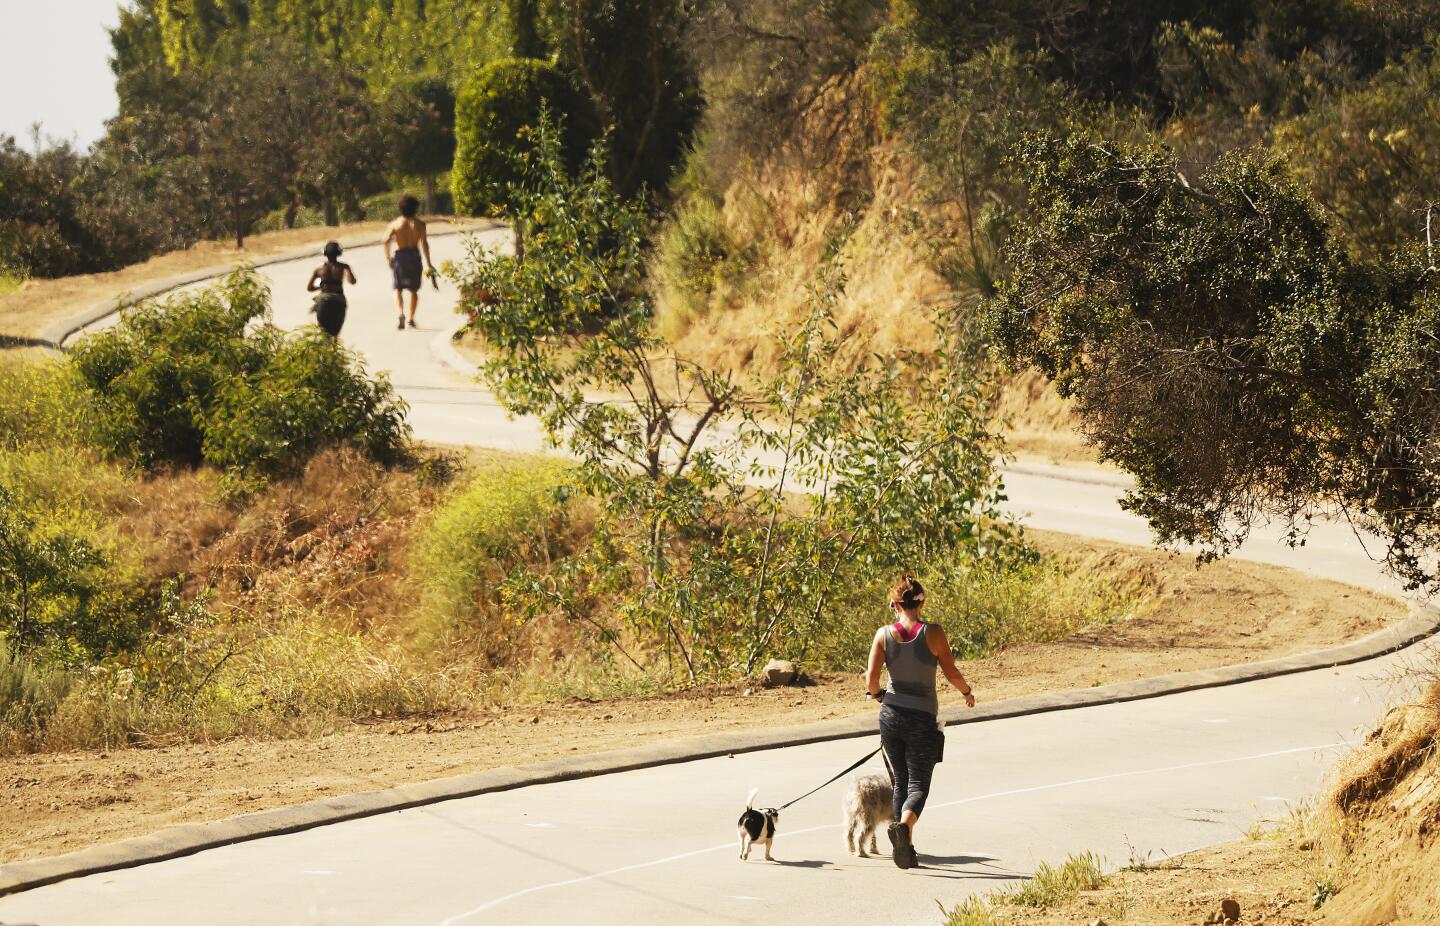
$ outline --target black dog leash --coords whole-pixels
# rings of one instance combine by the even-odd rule
[[[849,773],[860,767],[882,750],[878,747],[861,758],[845,769],[812,790],[780,806],[777,810],[783,810],[810,796]]]

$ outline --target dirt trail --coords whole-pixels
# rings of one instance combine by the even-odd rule
[[[0,759],[0,861],[48,856],[185,822],[206,820],[351,792],[582,753],[629,747],[651,738],[781,726],[870,713],[858,674],[821,676],[813,686],[747,690],[746,685],[602,702],[570,701],[437,716],[358,723],[316,740],[237,741],[96,753],[41,754]],[[1197,568],[1192,559],[1141,549],[1051,537],[1049,542],[1106,553],[1123,570],[1143,570],[1158,594],[1153,606],[1136,618],[1048,644],[1022,646],[961,667],[986,703],[1041,691],[1068,689],[1274,657],[1319,648],[1361,636],[1406,615],[1399,601],[1274,567],[1233,561]]]

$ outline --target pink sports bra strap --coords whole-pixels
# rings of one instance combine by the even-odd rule
[[[912,642],[920,632],[924,625],[924,622],[917,623],[913,631],[907,634],[902,622],[896,621],[893,625],[898,639],[905,643]]]

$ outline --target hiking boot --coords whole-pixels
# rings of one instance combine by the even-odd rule
[[[405,320],[403,316],[401,316],[398,323],[397,328],[399,330],[403,330],[405,327]]]
[[[417,326],[415,321],[412,317],[409,321],[409,328],[416,328]]]
[[[888,834],[892,847],[892,858],[896,866],[902,869],[908,869],[916,866],[918,862],[914,848],[911,844],[909,827],[900,822],[892,822],[888,828]]]

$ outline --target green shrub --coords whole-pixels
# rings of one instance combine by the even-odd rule
[[[203,418],[219,387],[233,377],[259,371],[273,352],[280,333],[266,324],[247,334],[250,324],[269,319],[268,291],[258,275],[239,270],[212,288],[130,308],[116,327],[83,339],[71,354],[72,361],[99,405],[101,447],[114,455],[148,466],[169,462],[195,465],[203,461]]]
[[[81,643],[95,646],[88,620],[83,619],[96,592],[95,571],[106,563],[103,554],[84,537],[66,530],[66,525],[39,520],[6,488],[0,485],[0,631],[15,649],[22,651],[49,642],[80,638]]]
[[[294,474],[320,448],[348,441],[356,443],[373,459],[383,463],[397,462],[405,455],[409,438],[402,404],[386,378],[368,379],[358,358],[319,330],[309,330],[277,342],[268,362],[258,370],[238,373],[219,385],[203,416],[203,450],[205,459],[223,470],[222,486],[228,490],[254,489],[274,477]]]
[[[117,328],[84,339],[71,356],[83,383],[95,397],[97,443],[109,454],[147,466],[209,462],[224,470],[222,485],[229,491],[253,489],[271,477],[292,473],[319,448],[342,442],[354,442],[379,462],[391,463],[403,456],[409,439],[402,405],[385,379],[368,379],[357,357],[313,330],[288,335],[267,324],[269,305],[267,288],[253,272],[237,271],[212,289],[130,309]]]
[[[661,231],[657,244],[652,275],[660,290],[655,320],[658,331],[665,339],[676,340],[699,317],[705,314],[712,294],[735,280],[743,278],[754,257],[753,250],[736,241],[725,221],[722,196],[693,182],[688,187]]]
[[[448,623],[472,616],[484,601],[496,602],[505,573],[533,552],[546,550],[551,541],[544,532],[562,510],[556,494],[571,466],[561,461],[532,458],[523,464],[501,465],[479,471],[432,515],[419,534],[414,549],[416,573],[423,577],[423,601],[428,612]]]
[[[508,189],[519,181],[520,156],[532,148],[527,129],[537,124],[543,109],[564,118],[566,153],[571,162],[578,165],[594,132],[590,131],[593,120],[588,106],[569,79],[551,64],[535,59],[508,58],[494,61],[479,69],[458,93],[455,116],[455,152],[451,183],[455,209],[459,214],[480,215],[495,211],[504,212],[509,205]]]
[[[32,358],[7,354],[0,357],[0,450],[32,448],[40,445],[74,447],[90,443],[95,434],[96,419],[92,402],[83,382],[72,365],[57,359],[36,360]]]
[[[1000,926],[1001,923],[993,907],[985,898],[972,896],[947,909],[943,904],[939,904],[941,912],[945,917],[942,926]]]
[[[1105,880],[1101,858],[1093,853],[1087,852],[1077,855],[1071,855],[1058,868],[1043,862],[1038,866],[1032,879],[1013,891],[1002,895],[1005,902],[1013,905],[1043,909],[1055,906],[1085,891],[1095,890],[1102,886]]]

